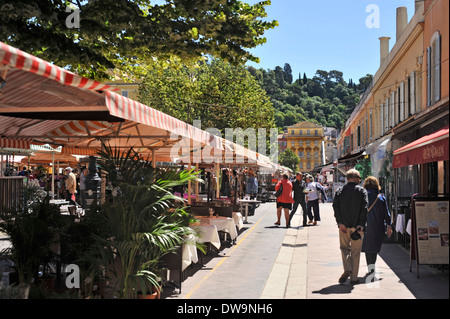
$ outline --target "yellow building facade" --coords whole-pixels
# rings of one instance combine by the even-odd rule
[[[311,172],[315,167],[323,164],[323,148],[322,143],[325,139],[324,134],[324,128],[314,123],[309,122],[301,122],[287,128],[286,141],[287,139],[287,147],[293,151],[298,156],[300,160],[298,168],[301,172]]]
[[[124,96],[132,99],[136,101],[138,101],[138,94],[139,86],[141,81],[133,82],[132,83],[123,81],[124,80],[116,80],[114,81],[105,83],[113,87],[119,89],[120,89],[120,94]]]

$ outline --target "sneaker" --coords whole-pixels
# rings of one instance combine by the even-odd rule
[[[308,224],[312,224],[313,222],[314,221],[310,220],[309,219]]]
[[[317,225],[317,221],[315,221],[314,220],[313,225]]]

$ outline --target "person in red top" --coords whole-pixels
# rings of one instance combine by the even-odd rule
[[[293,186],[289,180],[287,174],[283,174],[283,179],[276,184],[275,190],[278,191],[282,185],[283,189],[281,195],[277,199],[277,221],[274,225],[280,226],[281,212],[283,209],[284,211],[286,223],[286,227],[289,227],[289,212],[292,208],[292,204],[294,201],[292,196]]]

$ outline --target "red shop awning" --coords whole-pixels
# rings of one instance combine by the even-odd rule
[[[424,163],[449,160],[449,128],[447,127],[432,134],[423,137],[394,151],[393,168],[397,168],[409,165],[425,164]]]

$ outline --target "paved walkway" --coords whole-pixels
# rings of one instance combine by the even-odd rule
[[[416,275],[415,262],[410,273],[409,252],[404,249],[397,243],[384,243],[376,263],[376,281],[372,283],[366,279],[367,267],[364,253],[361,254],[359,277],[360,283],[356,285],[350,285],[348,280],[345,284],[339,284],[338,279],[343,271],[339,243],[338,232],[331,203],[321,205],[321,221],[318,226],[300,227],[288,230],[279,255],[262,294],[260,298],[282,298],[286,299],[295,298],[320,299],[328,298],[336,299],[340,298],[351,299],[449,299],[449,273],[448,268],[443,271],[424,265],[420,265],[420,279]],[[286,289],[283,291],[281,282],[277,282],[279,266],[289,264],[289,274],[283,282]],[[297,218],[294,225],[299,225],[300,216],[296,216]]]
[[[338,230],[335,224],[331,203],[320,204],[322,221],[316,226],[300,227],[300,215],[296,214],[291,223],[292,228],[276,227],[272,225],[275,220],[275,203],[267,203],[261,205],[249,220],[253,222],[240,234],[236,245],[221,250],[218,256],[211,259],[203,266],[194,266],[182,286],[181,294],[175,293],[165,296],[169,299],[342,299],[449,299],[449,269],[443,271],[423,265],[420,266],[420,279],[416,278],[415,264],[411,273],[409,270],[409,253],[396,243],[384,243],[377,261],[377,275],[379,279],[373,283],[366,283],[365,275],[367,271],[364,253],[361,254],[360,270],[359,274],[360,284],[354,285],[347,283],[339,284],[338,279],[343,271],[339,247]]]

